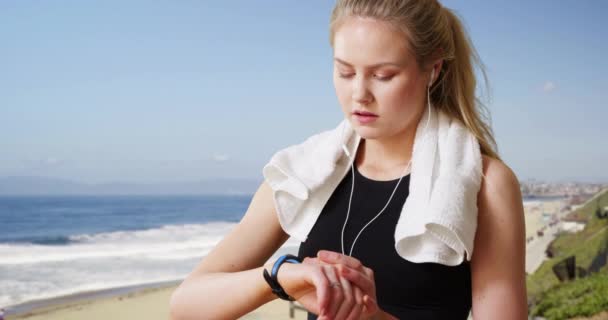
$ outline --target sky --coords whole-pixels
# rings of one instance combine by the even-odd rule
[[[336,126],[343,118],[332,82],[332,50],[329,44],[328,23],[334,1],[322,0],[300,1],[43,1],[0,1],[0,176],[44,176],[94,183],[122,181],[139,183],[188,181],[212,178],[262,178],[262,168],[276,151]],[[528,1],[444,0],[442,4],[460,15],[488,71],[491,99],[488,106],[500,156],[521,180],[530,179],[553,181],[608,181],[608,108],[608,64],[605,59],[608,49],[607,0],[559,1]]]

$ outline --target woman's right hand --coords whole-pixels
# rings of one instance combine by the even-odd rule
[[[361,290],[346,279],[340,276],[335,267],[331,265],[320,263],[315,259],[306,258],[302,264],[296,264],[286,263],[282,264],[277,275],[277,279],[287,294],[292,297],[300,303],[309,311],[319,315],[319,320],[326,319],[338,319],[359,320],[364,310],[363,297]],[[265,269],[270,270],[273,265],[267,265]]]

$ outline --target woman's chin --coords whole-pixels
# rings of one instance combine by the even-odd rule
[[[364,126],[358,125],[356,124],[353,128],[361,138],[366,139],[375,139],[381,136],[382,136],[382,131],[377,128],[372,127],[368,126]]]

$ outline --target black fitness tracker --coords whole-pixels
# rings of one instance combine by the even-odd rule
[[[273,266],[270,275],[264,267],[263,275],[266,281],[271,288],[273,293],[283,300],[292,301],[296,300],[287,294],[279,283],[277,279],[277,275],[279,268],[282,264],[286,262],[291,263],[300,263],[302,262],[298,257],[291,254],[285,254],[277,259]]]

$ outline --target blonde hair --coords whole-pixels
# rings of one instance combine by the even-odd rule
[[[337,0],[330,19],[330,45],[333,47],[335,33],[344,18],[352,16],[370,18],[388,22],[403,32],[420,68],[424,70],[425,66],[438,58],[443,60],[442,67],[431,88],[430,98],[434,107],[443,109],[449,115],[461,121],[478,139],[481,153],[492,158],[500,159],[490,123],[489,112],[481,100],[475,94],[477,82],[473,66],[478,66],[484,78],[486,93],[490,91],[484,66],[460,20],[452,10],[444,7],[436,0]]]

